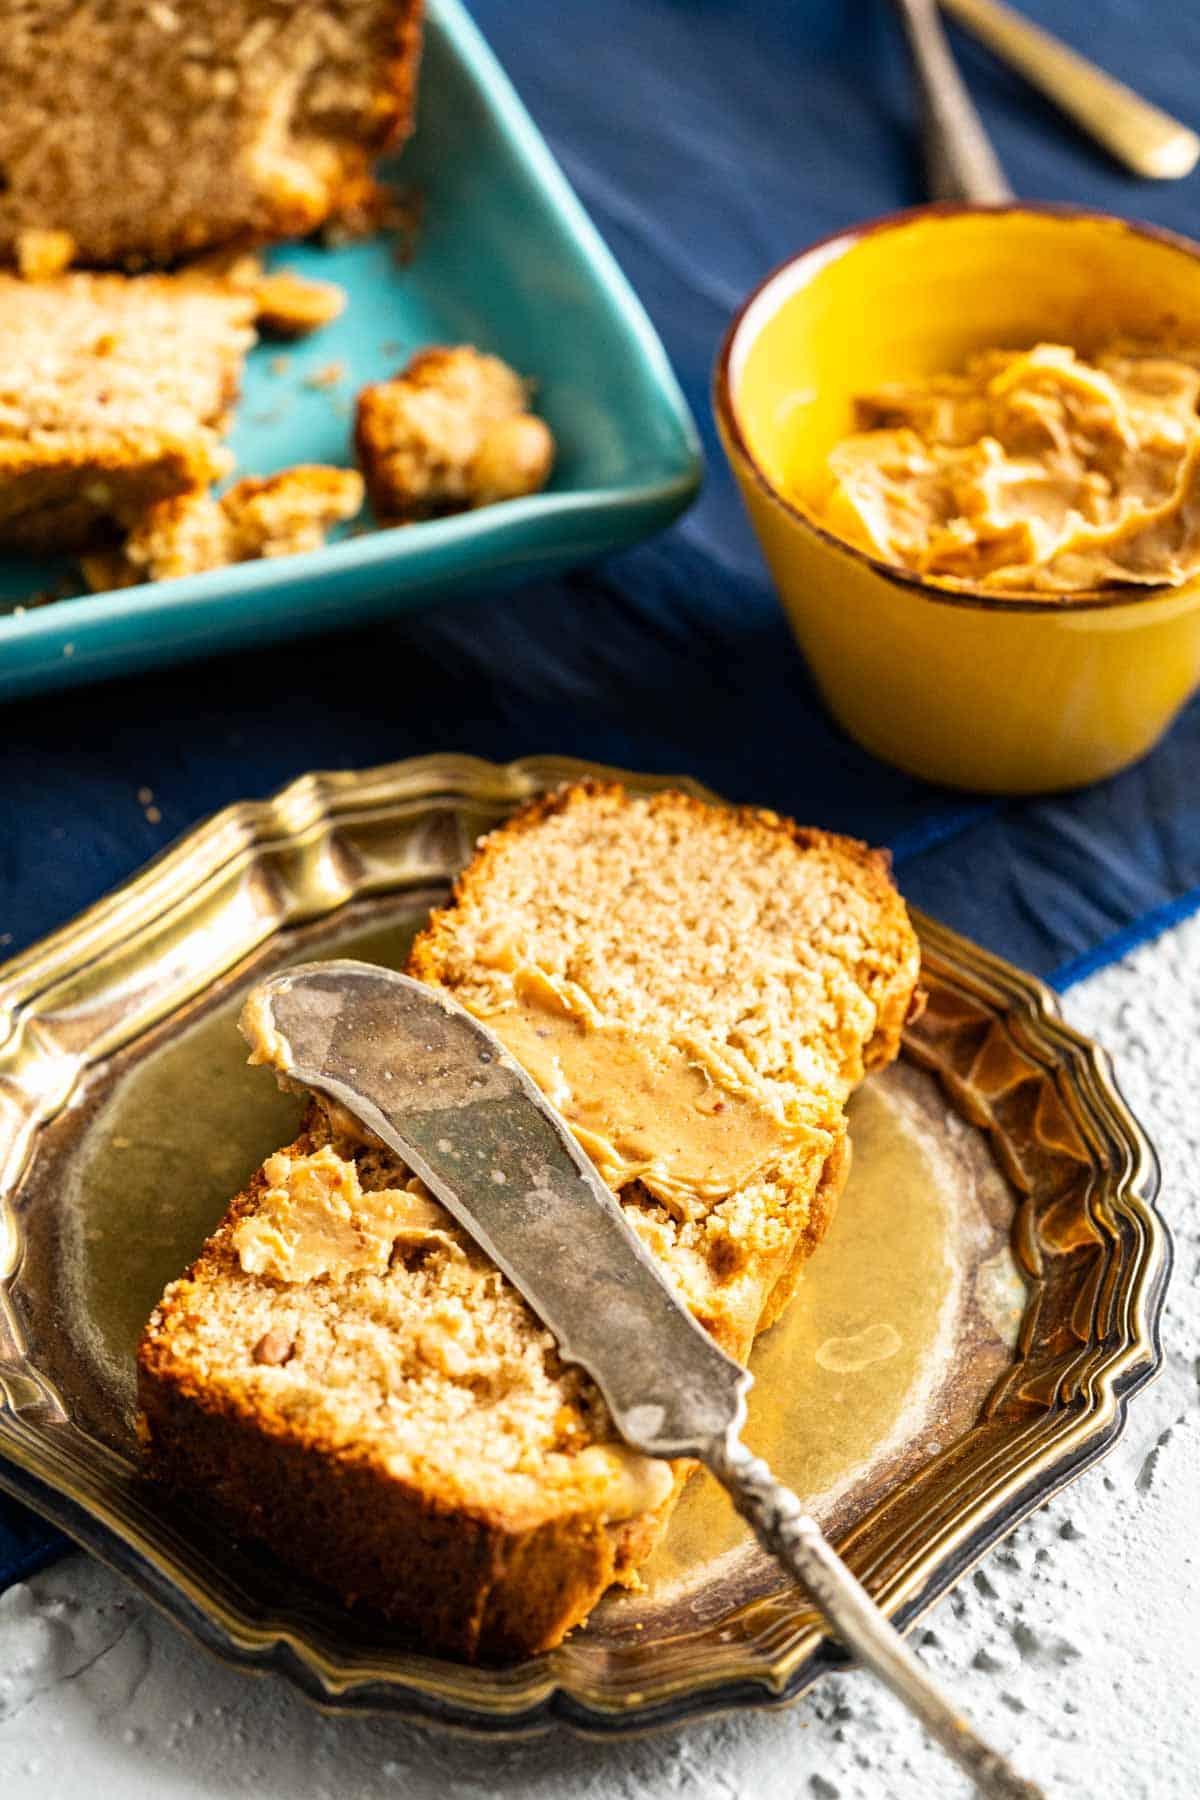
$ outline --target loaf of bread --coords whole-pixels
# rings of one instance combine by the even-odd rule
[[[337,215],[369,210],[372,162],[410,129],[419,50],[420,0],[75,0],[24,0],[5,9],[0,78],[0,256],[14,261],[24,231],[56,231],[71,239],[80,263],[142,267],[230,241],[262,241],[306,233]]]
[[[398,1161],[312,1106],[301,1138],[264,1165],[151,1317],[138,1350],[142,1428],[150,1470],[175,1487],[213,1500],[234,1527],[342,1595],[386,1613],[428,1652],[509,1660],[556,1645],[614,1582],[629,1582],[659,1538],[687,1471],[634,1454],[619,1443],[591,1379],[561,1361],[552,1337],[490,1261]],[[674,791],[636,798],[615,785],[579,785],[536,803],[489,836],[412,951],[409,970],[485,1018],[555,1102],[618,1195],[626,1216],[705,1327],[738,1358],[786,1303],[830,1219],[846,1168],[845,1100],[866,1071],[894,1058],[918,982],[918,946],[883,857],[850,840],[798,828],[770,813],[708,806]]]
[[[0,273],[0,543],[29,550],[67,551],[85,548],[107,529],[126,529],[159,499],[206,487],[231,466],[221,439],[238,393],[245,354],[254,341],[255,296],[220,281],[74,273],[35,283]]]

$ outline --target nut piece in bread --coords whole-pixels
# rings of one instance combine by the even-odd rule
[[[528,385],[504,361],[468,346],[429,348],[417,354],[397,377],[365,387],[357,397],[355,449],[375,513],[382,522],[399,522],[486,505],[539,491],[549,479],[555,454],[554,438],[544,421],[529,411]]]
[[[227,472],[230,460],[220,441],[240,385],[244,355],[253,342],[254,299],[221,282],[73,273],[37,282],[0,274],[0,544],[37,551],[72,551],[131,523],[160,499],[206,486]]]
[[[143,514],[119,549],[85,555],[80,562],[91,589],[101,591],[188,575],[251,560],[295,554],[322,547],[331,527],[354,516],[362,508],[363,484],[358,472],[319,465],[300,465],[266,477],[244,477],[219,498],[206,492],[184,494],[156,503]]]
[[[0,258],[12,259],[21,232],[50,229],[71,234],[81,264],[142,268],[230,242],[263,242],[308,233],[347,207],[361,211],[376,157],[409,133],[420,48],[420,0],[77,0],[23,0],[5,8],[3,55],[0,59]]]
[[[138,1349],[142,1430],[150,1471],[178,1489],[212,1499],[234,1526],[345,1598],[385,1612],[427,1651],[493,1660],[518,1658],[555,1645],[615,1581],[629,1583],[661,1534],[689,1467],[654,1462],[621,1445],[591,1379],[560,1360],[554,1340],[499,1271],[394,1156],[347,1136],[314,1105],[300,1138],[256,1173],[184,1277],[167,1288]],[[603,1165],[627,1218],[704,1326],[739,1358],[787,1302],[834,1209],[846,1166],[845,1100],[866,1071],[894,1058],[919,974],[917,942],[883,857],[852,841],[798,828],[770,813],[713,807],[676,792],[636,798],[618,787],[582,785],[535,803],[483,841],[454,894],[413,946],[409,972],[451,993],[517,1047],[528,1023],[562,1047],[560,1068],[530,1064]],[[652,1109],[629,1088],[629,1067],[657,1072]],[[655,1132],[669,1113],[695,1130]],[[723,1148],[723,1108],[735,1129]]]

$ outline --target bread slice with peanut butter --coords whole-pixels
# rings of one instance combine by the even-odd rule
[[[425,1649],[472,1658],[511,1659],[554,1646],[614,1582],[629,1582],[661,1534],[688,1469],[636,1456],[619,1443],[592,1381],[560,1360],[554,1341],[503,1276],[402,1165],[312,1106],[299,1140],[266,1162],[149,1321],[139,1351],[142,1427],[151,1470],[177,1487],[209,1493],[235,1527],[342,1594],[391,1616]],[[486,1020],[550,1096],[617,1193],[627,1218],[708,1330],[739,1358],[785,1305],[830,1219],[846,1169],[845,1100],[866,1071],[894,1058],[918,982],[918,945],[883,857],[850,840],[798,828],[770,813],[710,806],[674,791],[636,798],[617,786],[585,784],[537,802],[483,841],[448,905],[416,941],[408,968]]]

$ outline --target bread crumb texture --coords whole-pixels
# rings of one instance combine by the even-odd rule
[[[322,547],[330,528],[353,517],[363,505],[363,483],[357,472],[318,465],[300,465],[266,477],[244,477],[219,498],[206,492],[188,493],[155,503],[137,520],[121,548],[96,552],[81,559],[85,576],[93,590],[104,590],[195,574],[241,562],[294,554]]]
[[[405,136],[411,124],[420,39],[420,0],[89,0],[25,0],[6,10],[4,54],[0,62],[0,256],[15,257],[22,232],[52,230],[71,234],[80,262],[140,267],[232,241],[264,241],[307,233],[342,211],[363,212],[375,157]]]
[[[301,1137],[257,1172],[186,1275],[168,1288],[139,1346],[140,1390],[152,1469],[177,1486],[211,1493],[237,1527],[340,1593],[389,1614],[427,1650],[505,1660],[556,1644],[614,1581],[629,1583],[661,1533],[688,1468],[640,1457],[620,1444],[592,1381],[560,1360],[552,1336],[452,1217],[392,1155],[344,1136],[314,1105]],[[606,1171],[628,1219],[700,1321],[737,1357],[781,1310],[830,1218],[845,1171],[845,1100],[865,1071],[894,1057],[919,973],[916,940],[882,857],[851,841],[797,828],[769,813],[711,807],[676,792],[635,798],[616,786],[582,785],[536,803],[490,836],[415,946],[409,968],[518,1041],[530,1017],[530,989],[583,1034],[566,1059],[528,1060],[544,1086],[565,1080],[621,1155]],[[691,1069],[706,1116],[736,1100],[753,1152],[724,1162],[721,1138],[701,1134],[702,1149],[626,1130],[588,1081],[586,1039],[595,1035],[601,1087],[616,1043],[648,1065]]]
[[[548,482],[555,455],[554,439],[546,423],[529,410],[529,385],[503,361],[469,346],[428,348],[416,354],[397,377],[365,387],[357,397],[355,447],[375,512],[382,522],[399,522],[472,508],[537,492]]]
[[[205,485],[227,472],[230,458],[220,442],[239,390],[243,359],[253,340],[254,299],[220,283],[69,273],[52,280],[29,281],[0,274],[0,543],[19,548],[57,551],[84,548],[107,530],[126,527],[159,499]]]

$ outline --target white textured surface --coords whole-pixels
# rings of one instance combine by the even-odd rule
[[[324,1718],[276,1679],[250,1680],[207,1659],[103,1568],[76,1557],[0,1597],[0,1789],[8,1800],[249,1795],[285,1800],[531,1796],[538,1800],[630,1800],[674,1794],[694,1800],[918,1800],[963,1793],[965,1784],[924,1742],[899,1708],[863,1675],[827,1678],[810,1697],[781,1715],[745,1715],[630,1745],[598,1746],[559,1736],[519,1746],[464,1744],[382,1720]],[[1177,1265],[1165,1321],[1166,1367],[1160,1382],[1135,1401],[1126,1435],[1114,1453],[1017,1531],[930,1618],[916,1637],[931,1665],[991,1735],[1056,1797],[1190,1800],[1200,1785],[1200,1589],[1196,1543],[1200,1514],[1200,1253],[1200,920],[1194,920],[1068,995],[1067,1015],[1113,1049],[1124,1087],[1163,1155],[1165,1210],[1176,1236]]]

